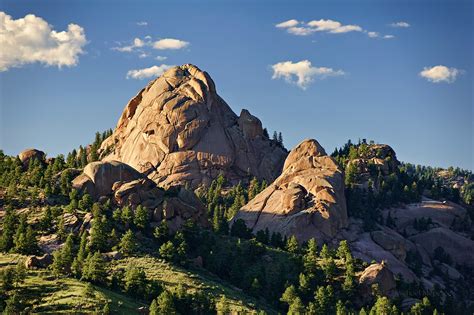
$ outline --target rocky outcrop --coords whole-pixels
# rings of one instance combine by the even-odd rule
[[[202,226],[208,226],[205,208],[193,192],[188,190],[183,187],[174,187],[165,192],[163,188],[158,187],[154,182],[128,165],[117,161],[111,161],[109,162],[93,162],[89,164],[84,168],[84,172],[73,180],[72,186],[83,193],[87,192],[96,200],[105,197],[111,198],[117,206],[131,206],[134,210],[139,204],[145,207],[150,211],[150,215],[157,223],[166,218],[168,223],[170,230],[175,231],[188,219],[192,220]],[[86,217],[81,227],[75,224],[74,229],[87,229],[90,225],[91,217]]]
[[[383,261],[380,263],[376,263],[372,264],[365,269],[360,276],[359,280],[362,290],[366,293],[363,295],[369,295],[372,289],[372,286],[376,284],[380,293],[385,296],[393,297],[396,292],[396,284],[394,276],[392,272],[386,267]]]
[[[260,120],[244,109],[239,118],[217,93],[214,83],[208,74],[192,65],[184,65],[169,69],[160,77],[152,81],[127,104],[113,134],[103,142],[100,150],[102,158],[106,160],[118,160],[128,164],[146,175],[160,186],[166,188],[171,186],[186,185],[193,189],[208,184],[221,173],[232,183],[246,180],[254,176],[271,182],[280,174],[287,151],[264,135]]]
[[[29,269],[38,268],[46,268],[50,265],[51,265],[53,261],[53,257],[51,254],[47,253],[41,256],[28,256],[25,261],[25,267]]]
[[[117,161],[99,162],[90,162],[84,169],[82,174],[75,178],[72,183],[73,188],[87,191],[92,197],[97,197],[111,194],[114,183],[119,182],[126,182],[138,179],[144,178],[144,175],[139,172],[128,165]]]
[[[290,152],[285,162],[282,174],[269,186],[242,208],[233,219],[234,222],[239,219],[243,220],[248,227],[254,232],[267,229],[271,232],[277,232],[287,236],[295,235],[299,241],[303,242],[311,238],[315,238],[319,241],[326,240],[334,236],[340,228],[347,226],[347,216],[344,192],[344,180],[343,173],[336,163],[324,150],[316,140],[305,140]]]
[[[364,143],[359,145],[357,150],[358,154],[356,158],[349,159],[346,166],[346,171],[351,170],[357,174],[357,182],[353,183],[354,187],[368,189],[369,179],[372,179],[373,183],[373,189],[377,192],[381,184],[378,179],[379,179],[376,175],[380,174],[383,177],[387,176],[395,172],[398,168],[399,162],[397,159],[395,152],[389,145],[383,144],[368,144]]]
[[[23,151],[18,156],[24,167],[26,168],[28,167],[31,160],[35,159],[41,162],[44,162],[46,156],[44,152],[36,149],[27,149]]]

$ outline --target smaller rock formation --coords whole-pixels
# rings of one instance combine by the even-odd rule
[[[336,163],[324,150],[316,140],[305,140],[290,152],[285,162],[283,172],[271,185],[259,194],[240,210],[234,218],[233,222],[241,218],[253,232],[268,229],[270,233],[277,232],[287,236],[295,235],[300,242],[313,238],[322,241],[333,237],[340,228],[347,226],[347,216],[344,192],[344,182],[343,173]]]
[[[41,162],[44,162],[46,156],[44,152],[36,149],[26,149],[19,154],[19,158],[25,168],[28,168],[29,164],[31,160],[35,159]]]
[[[396,284],[394,276],[392,272],[386,267],[384,262],[380,263],[376,263],[372,264],[365,269],[360,276],[359,281],[362,290],[364,295],[367,296],[371,294],[372,286],[376,284],[380,293],[385,296],[393,297],[396,293]]]
[[[155,222],[161,222],[161,220],[166,219],[171,231],[177,230],[186,220],[190,219],[202,226],[208,226],[205,208],[194,193],[182,187],[174,187],[165,192],[165,190],[159,187],[151,180],[141,173],[137,171],[127,164],[116,161],[110,161],[108,162],[93,162],[89,164],[84,168],[84,172],[74,179],[72,183],[72,187],[82,192],[87,192],[96,200],[105,197],[109,197],[119,206],[124,206],[128,205],[135,209],[139,204],[145,207],[150,211],[150,215]],[[87,222],[84,221],[82,229],[87,229],[92,218],[88,218]]]
[[[41,256],[30,256],[26,258],[25,262],[25,266],[27,269],[40,268],[46,268],[50,265],[51,265],[53,261],[53,257],[51,254],[47,253]]]

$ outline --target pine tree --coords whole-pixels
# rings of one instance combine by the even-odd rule
[[[165,290],[158,296],[157,301],[158,306],[159,314],[165,314],[172,315],[176,314],[176,309],[174,304],[174,300],[172,294]]]
[[[125,256],[129,256],[134,254],[137,250],[137,245],[133,232],[129,229],[123,236],[120,241],[119,246],[120,252]]]
[[[91,251],[100,251],[102,252],[107,250],[108,237],[107,228],[107,220],[105,216],[101,216],[103,217],[98,217],[93,220],[90,232],[90,239],[89,246]]]
[[[138,297],[142,297],[146,292],[147,280],[146,275],[143,269],[136,267],[132,265],[128,265],[126,270],[124,282],[124,287],[126,292],[134,296]]]
[[[293,234],[287,241],[286,245],[286,249],[289,253],[296,254],[299,252],[299,245],[295,236]]]
[[[169,234],[169,230],[167,222],[165,219],[163,219],[160,224],[160,225],[156,227],[153,234],[157,241],[161,244],[163,244],[167,239],[168,241]]]
[[[133,221],[136,227],[143,230],[147,228],[148,227],[149,219],[150,215],[148,209],[140,205],[139,204],[135,210],[135,215],[133,219]]]
[[[86,259],[83,266],[82,273],[82,280],[86,280],[91,282],[100,284],[105,282],[107,275],[105,264],[104,260],[100,252],[97,251],[93,254],[89,254]]]
[[[84,211],[90,211],[91,208],[93,203],[91,196],[87,193],[85,193],[82,197],[78,204],[78,207]]]
[[[133,222],[133,213],[129,206],[126,206],[122,208],[121,215],[121,219],[123,224],[127,227]]]

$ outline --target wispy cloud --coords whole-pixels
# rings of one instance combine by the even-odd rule
[[[410,24],[406,22],[402,21],[398,21],[400,22],[395,22],[390,24],[391,27],[400,28],[406,28],[410,27]]]
[[[115,47],[111,48],[114,50],[122,52],[131,52],[138,48],[144,47],[146,43],[141,39],[136,37],[130,45]]]
[[[450,68],[443,65],[439,65],[431,67],[426,67],[418,74],[422,77],[433,83],[441,83],[443,82],[448,83],[452,83],[456,80],[458,76],[464,72],[463,70],[454,68]]]
[[[175,50],[184,48],[188,46],[189,44],[190,43],[182,40],[170,38],[166,38],[157,41],[153,43],[153,48],[160,50]]]
[[[140,80],[152,77],[157,77],[162,75],[165,71],[174,66],[163,64],[159,66],[154,65],[154,66],[148,68],[138,69],[131,70],[127,72],[126,78],[129,79],[140,79]]]
[[[369,37],[374,38],[385,38],[383,39],[394,38],[391,34],[390,37],[383,36],[376,32],[364,30],[361,26],[353,24],[349,24],[345,25],[338,21],[327,19],[313,20],[309,22],[305,22],[294,19],[289,19],[291,20],[284,21],[275,25],[275,27],[281,29],[285,29],[289,33],[294,35],[303,36],[307,36],[317,32],[322,32],[332,34],[340,34],[352,32],[359,32],[366,33]]]
[[[340,76],[346,74],[341,70],[335,70],[331,68],[325,67],[313,67],[310,61],[306,60],[303,60],[298,62],[286,61],[277,63],[271,66],[273,71],[272,79],[278,79],[282,78],[289,83],[295,84],[299,87],[304,90],[308,87],[308,85],[314,81],[314,79],[323,79],[330,76]]]
[[[19,67],[25,64],[29,64],[38,62],[50,66],[56,66],[60,67],[65,66],[71,67],[77,65],[79,60],[79,55],[84,53],[83,48],[87,42],[84,30],[82,27],[76,24],[69,24],[67,30],[63,31],[56,31],[43,19],[32,14],[28,14],[23,18],[15,19],[0,10],[0,72],[5,71],[12,67]]]
[[[140,21],[135,24],[138,26],[147,26],[148,24],[148,22],[144,21]]]
[[[162,61],[166,60],[168,58],[165,56],[157,56],[156,55],[155,60]]]
[[[161,50],[178,50],[186,47],[190,45],[190,43],[186,41],[178,39],[169,38],[161,39],[153,41],[151,36],[147,35],[143,39],[138,37],[134,38],[132,42],[126,43],[119,43],[119,45],[111,48],[113,50],[126,53],[136,53],[139,58],[145,58],[150,56],[152,49]],[[159,56],[154,59],[161,61],[165,60],[167,57]]]

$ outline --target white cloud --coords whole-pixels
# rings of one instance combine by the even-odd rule
[[[425,78],[429,81],[435,83],[447,82],[448,83],[453,83],[456,79],[458,75],[462,74],[463,70],[458,69],[454,68],[449,68],[442,65],[438,65],[433,67],[426,67],[418,74],[422,77]]]
[[[341,70],[335,70],[331,68],[323,67],[313,67],[310,61],[306,60],[303,60],[295,63],[291,61],[280,62],[276,64],[272,65],[273,73],[272,79],[277,79],[281,78],[285,79],[289,83],[295,84],[304,90],[310,83],[314,81],[315,78],[319,79],[323,79],[329,76],[337,76],[344,75],[344,72]]]
[[[390,24],[390,26],[398,28],[406,28],[410,27],[410,24],[406,22],[402,21],[398,21],[400,22],[395,22]]]
[[[84,53],[83,47],[87,42],[84,30],[82,27],[76,24],[69,24],[66,31],[56,31],[43,19],[32,14],[29,14],[22,18],[15,20],[4,12],[0,11],[0,72],[5,71],[12,67],[19,67],[23,65],[38,62],[50,66],[58,66],[59,68],[63,66],[77,66],[79,59],[79,55]]]
[[[156,55],[155,60],[162,61],[166,60],[168,58],[165,56],[157,56]]]
[[[132,78],[133,79],[139,79],[141,80],[147,78],[161,76],[165,71],[174,66],[163,64],[159,66],[153,66],[148,68],[131,70],[127,72],[126,78],[128,79]]]
[[[144,46],[145,46],[146,43],[142,40],[139,38],[135,38],[132,43],[131,45],[119,47],[114,47],[111,49],[116,50],[122,52],[131,52],[135,50],[136,48],[140,48]]]
[[[360,26],[356,25],[342,25],[340,22],[332,20],[327,19],[329,20],[319,19],[321,20],[314,20],[307,23],[308,26],[312,27],[316,30],[314,31],[319,31],[333,33],[345,33],[354,31],[359,32],[363,31],[363,30]]]
[[[287,30],[287,32],[291,34],[300,36],[304,36],[312,34],[315,30],[311,28],[307,27],[289,27]]]
[[[291,19],[280,23],[275,25],[277,28],[284,29],[289,33],[295,35],[301,36],[305,36],[310,35],[316,32],[323,32],[333,34],[339,34],[353,32],[362,32],[367,34],[371,38],[378,38],[380,37],[385,39],[394,38],[389,35],[383,36],[377,32],[368,31],[363,29],[361,26],[352,24],[344,25],[340,22],[334,20],[328,19],[313,20],[306,23],[295,19]]]
[[[140,54],[139,57],[140,58],[145,58],[149,57],[149,54],[144,52]]]
[[[278,28],[288,28],[297,26],[300,23],[296,20],[294,19],[290,19],[292,20],[285,21],[275,25]]]
[[[167,38],[156,41],[153,45],[154,48],[160,50],[165,50],[170,49],[175,50],[184,48],[188,46],[190,42],[183,41],[178,39]]]
[[[367,33],[369,37],[374,38],[380,37],[378,36],[381,35],[377,32],[369,32]]]
[[[388,34],[390,35],[384,35],[383,38],[386,39],[391,39],[395,38],[395,36],[393,35]]]
[[[135,24],[138,26],[147,26],[148,24],[148,22],[144,21],[140,21]]]

